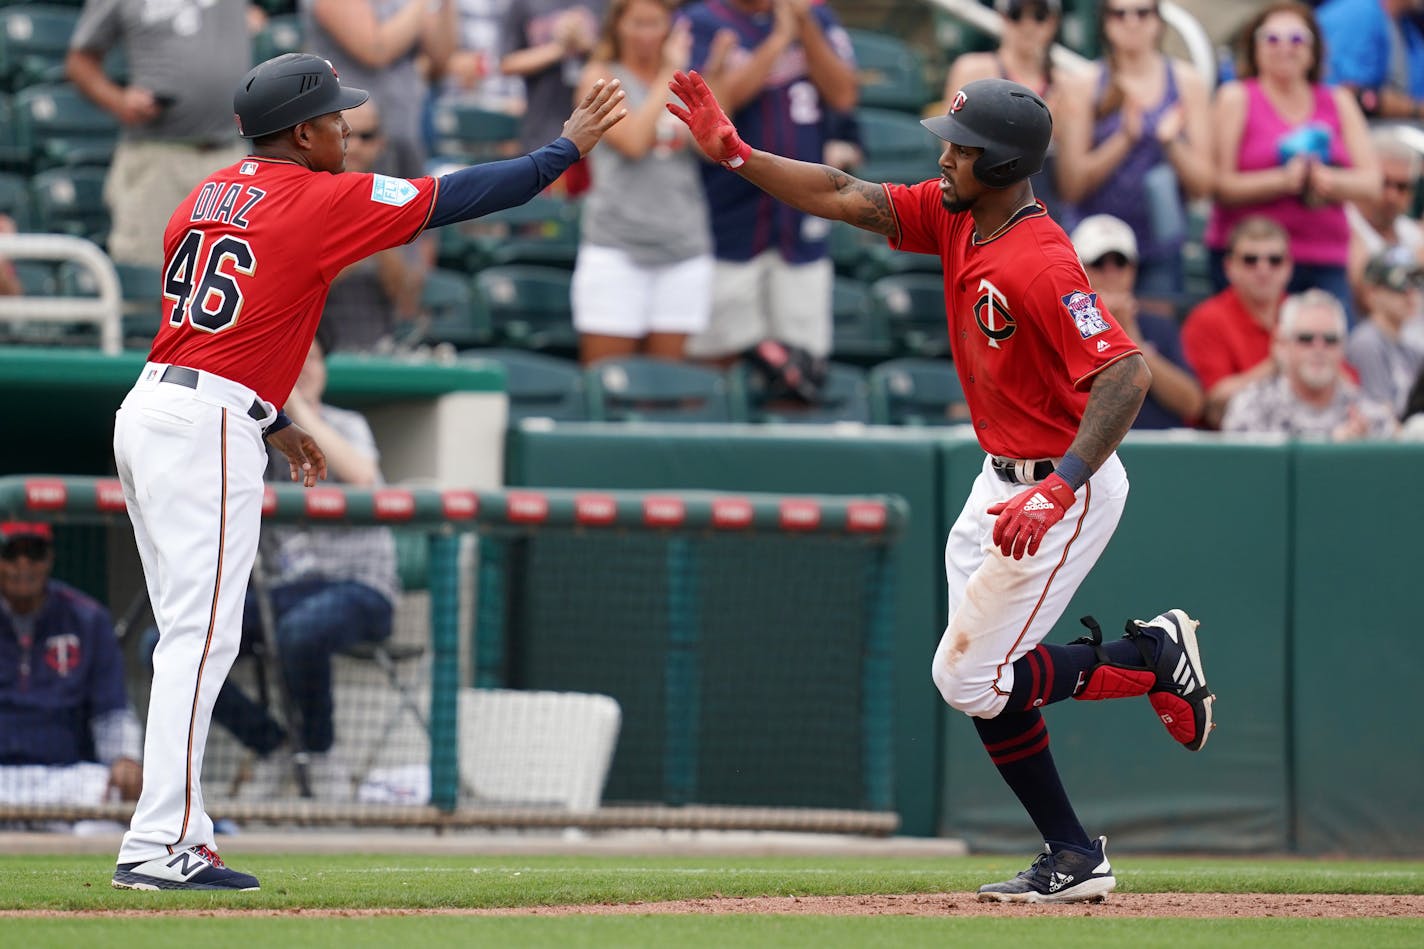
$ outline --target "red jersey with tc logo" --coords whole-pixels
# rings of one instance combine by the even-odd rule
[[[343,268],[374,253],[413,240],[427,224],[438,188],[434,178],[406,179],[369,174],[316,172],[290,161],[251,157],[211,175],[173,212],[164,236],[165,263],[162,274],[163,318],[148,359],[207,371],[250,387],[263,399],[282,407],[296,381],[319,322],[331,281]]]
[[[912,186],[885,185],[900,231],[889,240],[895,249],[939,255],[942,263],[951,350],[979,442],[988,453],[1016,458],[1061,457],[1078,431],[1094,374],[1138,350],[1094,293],[1069,238],[1040,205],[1020,212],[1004,230],[979,243],[974,240],[974,220],[969,212],[951,213],[943,208],[938,178]]]

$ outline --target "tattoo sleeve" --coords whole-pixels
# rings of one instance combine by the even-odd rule
[[[896,235],[897,225],[888,196],[882,185],[861,180],[838,169],[825,166],[826,174],[842,205],[842,219],[857,227],[889,237]]]
[[[1118,446],[1134,422],[1151,383],[1151,374],[1141,354],[1133,354],[1103,369],[1094,379],[1085,411],[1076,436],[1069,450],[1084,460],[1095,472]]]

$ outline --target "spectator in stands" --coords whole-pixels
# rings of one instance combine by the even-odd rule
[[[1359,309],[1364,310],[1364,272],[1368,260],[1390,247],[1402,247],[1424,262],[1424,229],[1411,215],[1415,201],[1417,181],[1424,165],[1424,159],[1391,128],[1378,128],[1370,134],[1380,167],[1382,188],[1378,198],[1348,203],[1345,208],[1351,231],[1349,263],[1350,283]]]
[[[501,31],[511,0],[456,0],[459,36],[458,46],[448,60],[439,92],[441,98],[455,99],[472,106],[488,110],[518,115],[525,109],[523,83],[519,78],[503,74],[499,68],[502,44]]]
[[[674,0],[613,0],[577,93],[582,97],[598,80],[620,79],[630,115],[604,135],[606,147],[591,153],[592,187],[585,198],[581,219],[581,239],[572,284],[573,320],[580,334],[580,356],[585,365],[606,357],[640,353],[672,360],[682,360],[687,336],[705,328],[711,303],[713,264],[707,206],[700,186],[697,155],[686,126],[667,111],[668,85],[675,71],[687,68],[692,38],[685,24],[673,28]]]
[[[1411,386],[1403,409],[1400,414],[1401,426],[1397,434],[1398,439],[1405,441],[1424,441],[1424,370],[1422,370]]]
[[[1279,311],[1292,270],[1288,235],[1283,227],[1268,217],[1248,217],[1238,222],[1230,234],[1224,265],[1229,282],[1227,288],[1196,306],[1184,321],[1181,334],[1185,355],[1204,390],[1206,400],[1200,421],[1207,427],[1217,428],[1228,399],[1249,384],[1275,374],[1271,348]]]
[[[958,90],[971,81],[984,78],[1006,78],[1025,85],[1043,97],[1054,114],[1058,114],[1057,88],[1051,53],[1062,19],[1060,0],[995,0],[994,8],[1000,15],[1002,28],[998,48],[991,52],[966,53],[955,58],[945,82],[943,107],[935,111],[944,112]],[[1053,166],[1057,157],[1051,148],[1043,170],[1031,178],[1034,195],[1054,214],[1058,211]]]
[[[1357,374],[1365,396],[1389,406],[1396,412],[1403,410],[1409,390],[1424,364],[1424,353],[1404,337],[1402,330],[1409,321],[1419,319],[1421,292],[1424,287],[1424,270],[1415,256],[1401,247],[1383,250],[1368,262],[1364,276],[1366,290],[1364,298],[1366,319],[1360,321],[1350,333],[1344,355]]]
[[[1274,341],[1275,361],[1279,370],[1246,386],[1229,399],[1222,422],[1222,431],[1244,433],[1274,433],[1297,437],[1322,438],[1337,442],[1371,438],[1389,438],[1395,433],[1396,425],[1392,408],[1367,398],[1346,375],[1343,346],[1348,325],[1342,303],[1333,294],[1317,289],[1289,297],[1282,306]]]
[[[70,41],[64,72],[83,94],[117,118],[122,127],[105,186],[105,199],[110,211],[109,253],[116,262],[157,267],[163,264],[163,236],[171,211],[208,175],[248,154],[232,118],[232,91],[252,64],[251,31],[261,16],[239,0],[210,3],[153,3],[146,0],[86,0]],[[104,72],[103,57],[112,49],[122,49],[127,63],[128,85],[119,85]]]
[[[1227,236],[1239,221],[1254,214],[1272,218],[1286,229],[1295,266],[1289,288],[1292,293],[1316,286],[1336,295],[1349,310],[1351,299],[1347,273],[1349,234],[1344,202],[1376,200],[1380,189],[1379,172],[1363,116],[1352,95],[1321,83],[1323,47],[1312,9],[1293,0],[1275,0],[1249,20],[1242,33],[1241,79],[1222,85],[1216,97],[1213,124],[1216,134],[1216,199],[1204,240],[1211,252],[1213,283],[1220,290],[1227,278],[1222,266]]]
[[[700,0],[684,8],[693,38],[692,65],[702,73],[750,147],[772,149],[788,157],[815,162],[824,161],[827,112],[849,113],[857,106],[858,94],[852,42],[829,5],[805,0]],[[715,165],[703,165],[703,183],[710,212],[716,265],[711,316],[706,330],[688,340],[687,353],[693,358],[726,366],[763,341],[772,340],[820,360],[831,352],[833,266],[828,254],[829,222],[804,214],[768,196],[751,183]]]
[[[606,5],[605,0],[510,0],[501,32],[502,54],[498,67],[504,75],[523,78],[526,104],[520,127],[520,151],[529,152],[558,138],[584,66],[595,44]],[[581,161],[569,169],[550,188],[571,197],[581,194],[589,185],[588,163]]]
[[[141,729],[127,698],[122,654],[107,609],[72,587],[52,578],[54,546],[52,528],[45,523],[0,522],[0,767],[0,798],[13,803],[101,803],[113,797],[136,801],[142,784]]]
[[[259,757],[247,796],[278,794],[289,760],[281,749],[307,751],[313,792],[323,799],[346,800],[353,795],[349,776],[330,752],[334,742],[331,654],[362,641],[381,641],[390,637],[398,585],[394,539],[387,528],[295,527],[274,529],[264,537],[263,561],[270,574],[262,586],[270,598],[275,640],[286,690],[299,712],[301,727],[298,746],[268,710],[245,694],[230,678],[222,687],[213,716]],[[284,411],[317,439],[325,451],[332,480],[357,488],[373,488],[382,484],[374,436],[363,415],[321,402],[328,376],[320,344],[314,342]],[[249,590],[243,621],[243,651],[248,651],[263,638],[257,588]],[[287,481],[287,463],[274,455],[271,471],[274,480]]]
[[[1151,387],[1133,425],[1137,429],[1159,429],[1194,425],[1204,405],[1203,392],[1185,359],[1176,321],[1173,317],[1142,311],[1134,292],[1138,253],[1135,235],[1128,224],[1110,215],[1093,215],[1083,220],[1072,232],[1071,238],[1098,298],[1138,346],[1152,371]]]
[[[433,264],[437,240],[433,235],[423,235],[414,242],[378,253],[343,269],[332,282],[317,334],[324,351],[390,351],[401,337],[408,335],[420,315],[420,301],[425,278]],[[346,171],[394,173],[382,129],[382,112],[372,98],[359,107],[342,112],[350,131],[346,146]]]
[[[12,262],[7,258],[0,256],[0,296],[21,295],[25,291]],[[6,214],[0,213],[0,234],[15,234],[18,229],[13,218]]]
[[[427,156],[423,130],[423,118],[430,79],[443,75],[457,42],[458,28],[455,0],[300,0],[305,50],[329,59],[344,84],[367,90],[383,114],[385,139],[392,154],[393,175],[411,178],[425,176]]]
[[[1212,185],[1208,86],[1192,66],[1160,52],[1164,28],[1155,0],[1102,0],[1099,10],[1104,57],[1084,73],[1064,78],[1055,113],[1058,148],[1057,177],[1061,219],[1067,228],[1091,214],[1107,213],[1126,221],[1134,231],[1141,254],[1135,291],[1140,298],[1176,302],[1185,287],[1181,251],[1186,234],[1185,199],[1209,195]]]
[[[1345,87],[1354,95],[1366,116],[1372,117],[1419,120],[1424,117],[1424,36],[1415,22],[1406,15],[1420,10],[1420,0],[1325,0],[1316,11],[1328,54],[1326,81]]]

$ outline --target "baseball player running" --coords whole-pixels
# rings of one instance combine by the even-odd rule
[[[933,659],[932,677],[947,704],[970,715],[992,760],[1041,833],[1046,847],[1030,867],[1011,880],[980,887],[980,900],[1023,902],[1100,901],[1116,886],[1102,837],[1089,839],[1068,799],[1050,753],[1041,707],[1070,697],[1087,700],[1146,695],[1171,734],[1190,750],[1200,750],[1210,733],[1212,696],[1206,689],[1195,631],[1197,623],[1178,609],[1145,622],[1128,622],[1125,638],[1105,645],[1091,620],[1092,636],[1064,646],[1042,642],[1107,544],[1123,510],[1129,484],[1116,452],[1149,388],[1150,373],[1140,352],[1098,300],[1066,235],[1035,199],[1027,178],[1041,169],[1053,125],[1045,102],[1025,86],[998,78],[970,82],[955,94],[946,115],[924,120],[923,125],[946,143],[938,159],[940,177],[911,186],[870,184],[825,166],[786,159],[746,146],[699,75],[677,73],[671,87],[684,105],[669,104],[707,155],[789,205],[884,235],[894,248],[941,257],[952,353],[986,460],[946,544],[949,622]]]
[[[160,636],[156,649],[145,749],[143,791],[120,849],[112,884],[120,889],[256,890],[257,878],[227,868],[216,852],[199,782],[213,704],[239,647],[244,596],[257,545],[266,456],[264,438],[288,457],[292,478],[311,488],[327,471],[321,447],[281,412],[313,340],[330,282],[344,267],[378,251],[411,241],[425,230],[527,202],[597,144],[605,131],[626,115],[618,82],[598,83],[576,107],[557,140],[523,157],[466,168],[435,181],[343,172],[348,127],[341,114],[368,99],[365,91],[343,87],[328,61],[308,54],[286,54],[259,64],[244,77],[233,98],[240,134],[253,142],[250,156],[210,176],[176,209],[165,231],[162,281],[165,317],[140,377],[116,414],[115,456]]]

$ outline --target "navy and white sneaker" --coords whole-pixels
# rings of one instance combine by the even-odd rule
[[[1207,688],[1196,635],[1199,623],[1179,609],[1172,609],[1149,621],[1129,623],[1129,637],[1135,624],[1139,635],[1150,635],[1161,643],[1155,667],[1157,683],[1148,694],[1149,701],[1171,736],[1190,751],[1201,751],[1213,729],[1212,708],[1215,697]],[[1149,630],[1161,633],[1154,636]]]
[[[149,890],[216,890],[253,891],[261,889],[257,877],[229,869],[216,852],[206,846],[198,845],[185,850],[140,862],[118,864],[111,882],[114,889]]]
[[[1105,853],[1106,837],[1099,837],[1087,852],[1064,848],[1055,853],[1046,843],[1043,851],[1029,868],[1008,881],[980,886],[977,900],[984,902],[1050,903],[1101,902],[1115,887],[1116,881]]]

